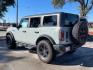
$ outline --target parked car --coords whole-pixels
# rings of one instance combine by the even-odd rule
[[[6,37],[7,43],[9,49],[14,49],[20,45],[30,49],[32,48],[36,48],[37,49],[37,53],[41,61],[46,62],[44,63],[49,63],[53,60],[56,55],[56,51],[59,52],[63,53],[70,52],[72,53],[76,51],[76,49],[80,47],[84,44],[85,44],[87,37],[88,33],[87,20],[84,18],[80,18],[78,15],[74,14],[67,13],[61,12],[57,12],[59,13],[54,13],[42,14],[29,16],[22,18],[18,27],[11,27],[7,29]]]

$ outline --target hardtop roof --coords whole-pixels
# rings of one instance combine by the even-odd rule
[[[67,14],[78,15],[76,14],[69,13],[63,12],[55,12],[53,13],[49,13],[39,14],[27,16],[23,17],[25,18],[36,17],[47,15],[59,14],[64,14],[62,13]]]

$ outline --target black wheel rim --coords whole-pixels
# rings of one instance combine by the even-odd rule
[[[42,59],[46,59],[49,55],[49,50],[45,44],[41,44],[39,47],[38,52],[39,50],[39,54]]]

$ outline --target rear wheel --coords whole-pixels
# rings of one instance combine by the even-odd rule
[[[37,46],[37,53],[41,61],[46,62],[44,63],[49,63],[53,60],[54,56],[54,52],[55,54],[53,47],[52,49],[52,44],[47,40],[43,40],[39,42]]]
[[[16,47],[15,39],[14,39],[12,35],[8,34],[7,36],[6,34],[6,41],[8,49],[15,49]]]

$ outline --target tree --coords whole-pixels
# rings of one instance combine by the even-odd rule
[[[4,17],[4,13],[8,11],[8,7],[13,6],[14,6],[15,2],[15,0],[0,0],[0,18],[3,17]]]
[[[71,2],[77,2],[81,5],[79,6],[80,12],[80,16],[86,16],[88,13],[93,7],[93,0],[52,0],[52,2],[55,8],[61,8],[66,4],[64,3]]]

